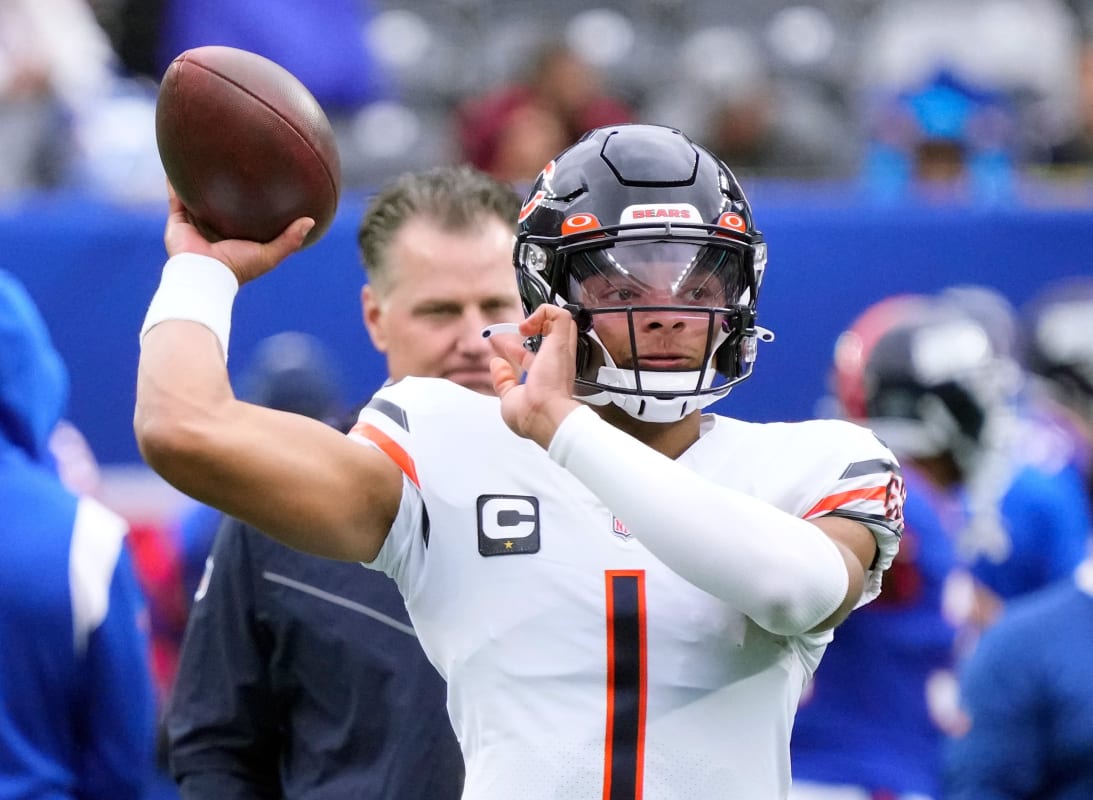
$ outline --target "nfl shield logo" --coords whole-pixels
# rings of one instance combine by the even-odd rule
[[[613,515],[613,528],[612,532],[617,536],[627,541],[631,537],[631,533],[625,525],[618,518]]]

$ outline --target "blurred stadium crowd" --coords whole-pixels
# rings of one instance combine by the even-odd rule
[[[492,0],[323,0],[304,4],[151,0],[6,0],[0,8],[0,194],[36,187],[79,186],[125,198],[157,197],[160,175],[151,120],[158,77],[175,54],[198,44],[230,44],[265,54],[297,73],[323,104],[339,130],[347,186],[368,188],[403,170],[467,159],[507,180],[526,181],[577,132],[600,123],[627,120],[678,125],[712,148],[745,177],[860,180],[881,196],[903,189],[912,175],[949,186],[962,175],[961,191],[986,199],[1008,196],[1022,177],[1058,171],[1085,176],[1093,157],[1093,5],[1085,0],[817,0],[811,3],[701,0],[655,0],[535,3]]]

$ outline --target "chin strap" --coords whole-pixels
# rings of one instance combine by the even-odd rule
[[[698,370],[674,372],[653,372],[619,368],[592,328],[592,313],[570,303],[564,307],[575,317],[580,333],[577,358],[578,377],[591,370],[592,352],[596,352],[603,364],[596,369],[595,379],[585,378],[589,383],[596,383],[598,387],[581,386],[587,393],[578,393],[576,398],[588,404],[600,406],[612,403],[636,419],[657,423],[674,422],[725,397],[739,380],[717,388],[712,385],[718,373],[714,366],[718,350],[728,337],[728,332],[718,332],[707,369],[700,375]],[[756,341],[771,342],[776,336],[768,329],[756,326],[756,333],[743,347],[749,363],[754,362]],[[612,392],[611,388],[636,390],[639,378],[643,394]],[[696,390],[702,393],[657,396],[658,392],[670,393],[691,392]]]

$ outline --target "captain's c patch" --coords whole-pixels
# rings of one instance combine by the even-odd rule
[[[482,556],[489,556],[536,553],[540,548],[540,524],[538,499],[532,496],[510,495],[480,495],[477,501],[478,533],[478,548]]]

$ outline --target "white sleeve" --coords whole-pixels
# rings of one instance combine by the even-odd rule
[[[816,526],[746,494],[716,484],[646,446],[600,419],[589,407],[583,407],[569,414],[557,431],[549,447],[550,457],[571,473],[623,520],[637,540],[673,571],[696,586],[734,606],[765,629],[782,636],[808,632],[832,614],[844,601],[850,584],[846,565],[836,545]]]
[[[79,500],[70,544],[69,567],[69,581],[71,594],[74,642],[76,652],[82,655],[86,649],[89,637],[103,622],[109,613],[110,587],[128,529],[128,524],[119,516],[94,500],[84,497]]]

